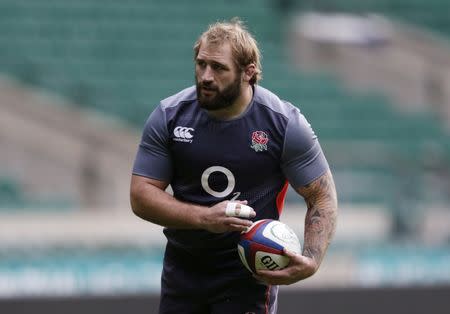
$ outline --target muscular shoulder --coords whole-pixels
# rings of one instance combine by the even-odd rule
[[[275,114],[283,117],[286,121],[294,117],[300,113],[299,109],[290,103],[281,99],[275,94],[269,90],[265,88],[260,86],[256,86],[256,90],[254,98],[255,103],[271,111]]]
[[[183,103],[188,102],[192,102],[196,100],[197,99],[196,90],[195,86],[191,86],[181,91],[162,100],[160,104],[162,109],[165,110],[169,108],[177,107],[178,106]]]
[[[292,186],[296,187],[303,186],[321,175],[328,169],[328,165],[322,151],[316,135],[313,130],[310,124],[297,107],[288,102],[282,100],[276,95],[268,90],[258,86],[255,95],[255,102],[262,108],[271,115],[273,121],[278,121],[282,123],[275,123],[275,126],[280,128],[282,134],[283,142],[281,160],[282,169]]]

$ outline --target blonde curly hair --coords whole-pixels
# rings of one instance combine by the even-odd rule
[[[199,52],[201,44],[205,42],[209,44],[215,44],[220,45],[226,42],[230,43],[235,64],[242,72],[248,64],[254,64],[256,71],[249,83],[253,85],[262,79],[261,54],[257,42],[239,18],[234,18],[229,22],[219,22],[209,25],[209,28],[199,37],[194,46],[194,58],[196,58]]]

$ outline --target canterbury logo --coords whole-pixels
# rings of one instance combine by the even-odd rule
[[[192,143],[194,135],[190,132],[194,132],[194,130],[193,128],[178,126],[174,129],[173,133],[174,135],[175,136],[173,140],[175,141]]]

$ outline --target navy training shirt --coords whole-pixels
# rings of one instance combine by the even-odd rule
[[[281,100],[274,94],[265,88],[255,85],[253,98],[246,111],[238,117],[231,120],[219,120],[208,115],[207,111],[199,107],[195,86],[190,87],[162,101],[149,117],[144,128],[133,169],[133,174],[163,181],[170,183],[175,198],[181,201],[211,206],[224,200],[248,200],[248,205],[256,210],[254,221],[267,218],[278,219],[281,213],[289,181],[294,188],[306,185],[326,172],[328,164],[315,134],[310,125],[298,109],[291,104]],[[170,244],[193,254],[204,254],[205,250],[212,256],[231,249],[235,250],[239,235],[236,231],[220,234],[211,233],[205,230],[192,230],[165,228],[164,232]]]

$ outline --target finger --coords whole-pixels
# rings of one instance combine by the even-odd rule
[[[247,228],[251,226],[253,223],[252,221],[245,219],[243,219],[235,217],[228,217],[230,218],[226,218],[226,219],[224,222],[225,224],[242,226],[243,227]]]
[[[239,204],[239,207],[237,207],[237,214],[239,217],[246,218],[252,218],[256,216],[256,212],[249,206],[243,204]]]
[[[248,218],[252,218],[256,216],[256,212],[249,206],[240,203],[234,202],[228,202],[225,211],[226,216],[237,217]]]
[[[258,271],[255,278],[259,280],[270,284],[275,285],[285,284],[289,282],[290,278],[289,274],[286,273],[281,270],[277,271],[273,271],[266,270],[262,271]]]
[[[287,282],[286,277],[286,275],[279,275],[275,273],[273,272],[275,271],[258,271],[257,274],[254,274],[253,277],[258,280],[269,284],[276,285],[284,284]]]
[[[247,231],[248,227],[247,226],[231,224],[228,226],[230,227],[230,231],[237,231],[242,232]]]
[[[284,272],[281,270],[258,270],[257,272],[257,276],[269,278],[281,278],[285,276],[285,272]]]

